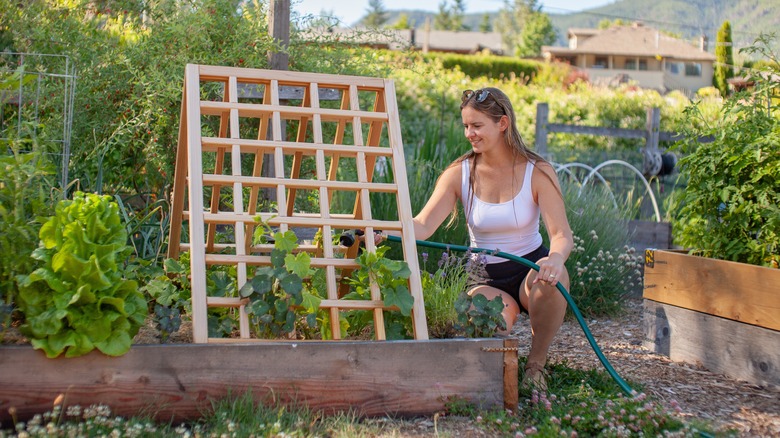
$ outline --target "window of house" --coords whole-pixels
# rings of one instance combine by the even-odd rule
[[[672,62],[667,62],[666,65],[666,70],[671,73],[674,74],[680,74],[681,70],[680,66],[681,64],[682,63]]]
[[[643,59],[641,59],[640,61],[639,59],[638,70],[648,70],[647,61]]]
[[[607,57],[601,57],[597,56],[594,61],[593,68],[604,68],[604,69],[608,68],[608,61]]]
[[[697,77],[702,75],[701,68],[701,64],[699,63],[686,63],[685,66],[685,75],[688,76],[697,76]]]
[[[624,68],[627,70],[636,70],[636,66],[637,64],[635,59],[628,59],[625,61]]]

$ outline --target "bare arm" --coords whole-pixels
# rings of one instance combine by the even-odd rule
[[[573,246],[572,232],[569,225],[560,187],[554,170],[549,163],[537,162],[536,171],[533,176],[532,184],[535,198],[540,207],[542,219],[547,230],[550,243],[550,254],[543,264],[540,260],[540,274],[545,275],[554,274],[557,278],[563,271],[565,262],[569,256]]]
[[[460,195],[461,170],[460,165],[450,165],[442,174],[437,181],[432,194],[423,208],[413,219],[414,229],[414,238],[417,240],[425,240],[433,234],[452,211]],[[401,235],[397,232],[387,232],[388,235]]]

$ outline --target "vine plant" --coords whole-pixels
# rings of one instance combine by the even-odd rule
[[[239,295],[243,298],[249,298],[250,304],[245,307],[250,317],[250,321],[257,330],[257,336],[272,337],[292,334],[296,330],[297,312],[305,315],[306,325],[310,328],[316,328],[319,306],[324,288],[324,277],[311,270],[311,258],[307,252],[293,253],[298,246],[298,239],[293,231],[274,231],[266,224],[261,222],[262,230],[267,231],[260,236],[260,243],[269,243],[268,235],[272,236],[274,247],[270,254],[271,265],[257,268],[252,278],[240,288]]]

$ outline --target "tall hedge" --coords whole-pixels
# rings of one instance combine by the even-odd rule
[[[486,77],[494,79],[517,77],[530,79],[534,77],[540,68],[540,62],[520,59],[512,57],[494,56],[487,55],[482,56],[436,53],[430,53],[424,56],[427,59],[437,59],[441,60],[443,67],[449,69],[459,68],[463,73],[472,78],[481,77]]]

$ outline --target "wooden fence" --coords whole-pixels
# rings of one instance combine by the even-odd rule
[[[547,138],[549,133],[563,133],[593,135],[623,138],[644,139],[646,145],[642,148],[643,156],[643,173],[647,176],[659,175],[663,169],[663,158],[659,146],[660,141],[671,142],[679,141],[685,137],[680,134],[672,132],[660,131],[660,108],[647,108],[645,129],[633,129],[564,124],[558,123],[549,123],[549,107],[547,103],[538,103],[537,108],[535,130],[535,150],[543,156],[547,156]],[[701,137],[697,140],[703,143],[712,141],[712,137]]]

